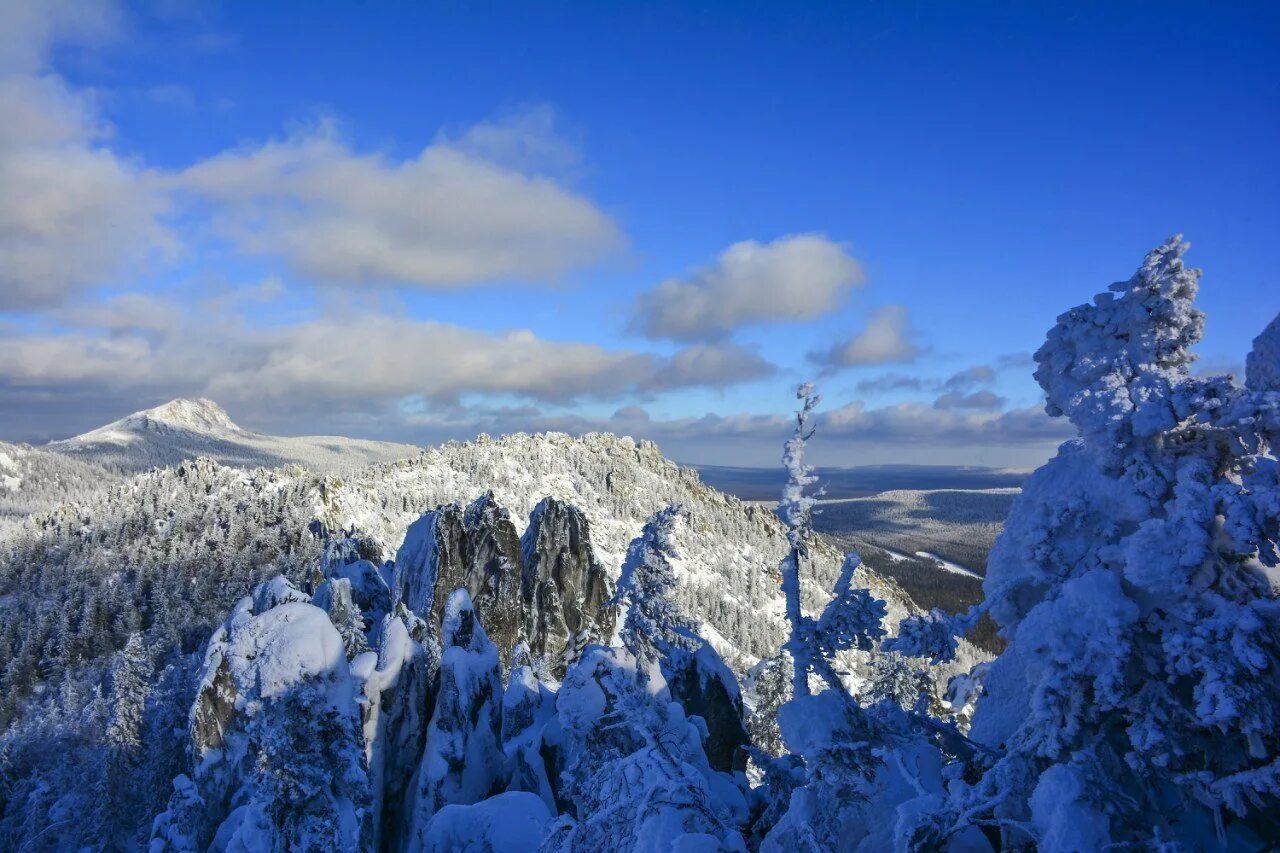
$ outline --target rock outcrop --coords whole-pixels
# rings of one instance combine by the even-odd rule
[[[169,810],[156,821],[152,850],[225,849],[299,849],[364,850],[371,842],[371,797],[363,767],[361,734],[351,675],[340,634],[325,613],[280,577],[243,598],[210,641],[190,723],[194,776],[177,778]]]
[[[449,596],[445,609],[442,638],[444,647],[440,667],[440,687],[427,735],[426,748],[419,765],[409,848],[419,850],[431,819],[441,809],[450,804],[471,805],[503,790],[507,780],[506,760],[501,741],[503,691],[498,651],[486,635],[467,590],[459,588]]]
[[[525,631],[531,654],[555,662],[556,675],[563,675],[565,663],[590,642],[607,641],[614,627],[616,610],[606,606],[611,596],[610,584],[603,566],[597,559],[591,544],[589,524],[585,515],[576,507],[548,496],[536,506],[520,544],[523,564],[522,593],[525,611]]]
[[[548,497],[536,506],[523,537],[518,537],[509,514],[489,492],[467,506],[449,504],[428,512],[411,526],[395,562],[395,589],[404,605],[433,624],[441,624],[446,596],[454,589],[466,589],[482,624],[502,653],[504,668],[510,668],[509,649],[524,641],[535,657],[548,661],[556,675],[563,675],[565,664],[589,643],[608,639],[616,618],[608,604],[611,588],[605,569],[592,548],[588,520],[577,508]]]

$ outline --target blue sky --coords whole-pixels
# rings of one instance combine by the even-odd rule
[[[772,465],[795,381],[817,376],[833,416],[816,458],[827,464],[914,462],[1026,466],[1039,462],[1066,433],[1042,416],[1028,358],[1058,314],[1133,272],[1146,250],[1177,231],[1191,239],[1209,325],[1200,351],[1206,369],[1236,370],[1253,337],[1280,308],[1271,249],[1280,226],[1276,141],[1280,136],[1280,15],[1271,4],[1122,3],[608,4],[62,4],[3,0],[11,24],[0,38],[0,169],[13,177],[0,202],[0,437],[36,441],[72,434],[174,396],[213,396],[244,426],[283,433],[335,432],[422,442],[521,429],[604,429],[653,438],[681,461]]]

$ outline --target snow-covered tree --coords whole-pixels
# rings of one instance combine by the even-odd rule
[[[883,653],[872,658],[869,664],[869,675],[866,685],[859,698],[869,704],[890,701],[907,710],[913,709],[931,684],[927,675],[901,655],[894,653]]]
[[[812,384],[806,383],[797,388],[796,397],[803,402],[795,414],[796,423],[793,434],[784,445],[783,464],[788,476],[777,512],[786,526],[786,536],[789,550],[779,566],[781,584],[785,599],[785,612],[790,628],[790,637],[785,647],[793,662],[792,693],[797,697],[809,695],[810,645],[801,602],[800,576],[802,565],[808,558],[812,511],[815,501],[805,490],[816,481],[812,466],[805,461],[806,444],[813,434],[813,428],[809,426],[810,416],[821,400]]]
[[[667,692],[659,674],[641,677],[638,663],[626,649],[591,646],[568,674],[557,695],[555,728],[544,737],[561,763],[551,770],[560,778],[558,796],[569,807],[539,848],[547,853],[632,852],[683,849],[745,850],[740,830],[747,817],[747,800],[731,775],[713,770],[702,749],[702,733]]]
[[[1001,826],[1006,842],[1055,850],[1096,849],[1107,845],[1256,846],[1280,834],[1280,605],[1275,592],[1280,494],[1275,448],[1280,445],[1280,388],[1276,388],[1278,323],[1272,324],[1250,353],[1246,387],[1227,377],[1193,376],[1191,346],[1201,338],[1205,318],[1193,305],[1201,273],[1182,263],[1187,244],[1175,237],[1151,252],[1132,278],[1062,315],[1035,357],[1049,415],[1068,417],[1080,434],[1026,482],[987,565],[986,605],[1011,644],[985,675],[985,694],[977,706],[971,735],[1004,753],[983,779],[953,804],[954,827],[984,822]]]
[[[105,733],[106,743],[113,752],[132,756],[139,749],[143,720],[143,714],[151,684],[152,664],[149,651],[141,634],[135,632],[129,638],[112,671],[111,700],[111,714]]]
[[[614,602],[626,603],[626,613],[620,635],[623,644],[645,665],[656,665],[675,648],[694,649],[703,643],[696,633],[697,625],[686,618],[673,598],[678,583],[670,561],[678,556],[671,539],[675,526],[686,511],[678,505],[668,507],[658,512],[647,521],[641,533],[629,546],[618,584]]]
[[[351,580],[344,577],[330,578],[319,586],[315,593],[314,604],[329,613],[330,620],[342,638],[348,660],[353,660],[357,655],[370,650],[363,617],[360,608],[354,601]]]
[[[176,778],[168,809],[154,821],[152,850],[204,849],[215,837],[225,849],[291,850],[296,849],[362,850],[371,839],[371,801],[354,687],[340,636],[324,612],[310,603],[307,596],[280,577],[260,585],[240,601],[209,641],[190,718],[193,775]]]

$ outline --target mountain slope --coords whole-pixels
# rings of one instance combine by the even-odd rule
[[[45,449],[130,473],[173,465],[202,456],[236,467],[275,467],[296,463],[322,473],[347,471],[376,462],[411,457],[420,451],[412,445],[330,436],[278,437],[251,432],[236,425],[221,407],[207,399],[180,399],[137,413],[69,439],[52,442]]]
[[[770,510],[723,495],[662,456],[655,444],[607,435],[518,435],[436,447],[415,458],[373,465],[339,479],[297,466],[245,470],[201,459],[143,473],[33,517],[0,539],[0,657],[9,663],[0,670],[0,746],[20,784],[11,809],[0,803],[0,846],[60,820],[54,800],[64,796],[88,809],[97,789],[86,789],[85,768],[101,764],[103,730],[127,699],[116,689],[127,645],[140,635],[148,652],[134,667],[152,682],[145,693],[147,776],[127,791],[132,804],[117,811],[133,830],[145,830],[176,777],[187,771],[182,743],[171,738],[192,704],[199,650],[236,601],[261,582],[281,574],[300,587],[310,584],[325,559],[326,544],[354,529],[363,535],[360,556],[378,560],[395,555],[410,525],[441,504],[472,501],[490,490],[522,534],[531,511],[548,495],[578,508],[589,522],[591,548],[612,590],[628,544],[653,512],[675,502],[687,508],[687,518],[673,532],[674,599],[741,679],[763,658],[776,655],[786,633],[776,567],[786,547],[782,526]],[[834,547],[819,542],[802,591],[810,610],[825,603],[842,557]],[[912,604],[895,582],[864,568],[854,580],[888,603],[886,625],[892,632]],[[875,665],[863,653],[841,653],[841,667],[856,690],[873,674]],[[981,657],[966,642],[956,663],[934,670],[936,688]]]
[[[46,513],[65,502],[88,500],[122,481],[121,476],[92,463],[24,445],[17,445],[0,442],[0,538],[21,524],[27,516]]]

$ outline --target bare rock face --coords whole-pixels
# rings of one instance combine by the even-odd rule
[[[472,599],[476,613],[500,648],[509,649],[519,639],[523,618],[520,590],[520,542],[507,511],[488,493],[464,508],[459,504],[444,505],[425,515],[411,526],[396,559],[396,586],[406,606],[435,625],[441,624],[446,598],[455,589],[466,589]]]
[[[475,613],[502,654],[504,669],[510,668],[509,650],[522,641],[527,642],[534,656],[552,661],[558,675],[586,644],[609,637],[616,615],[605,607],[612,591],[603,566],[594,556],[587,519],[577,508],[553,499],[544,499],[534,510],[523,538],[518,537],[508,512],[488,492],[465,508],[459,504],[444,505],[418,519],[410,528],[395,562],[395,589],[404,605],[436,626],[441,623],[445,600],[455,589],[466,589],[474,603]]]
[[[612,632],[616,618],[615,610],[605,606],[611,597],[611,585],[591,546],[588,519],[577,507],[547,497],[535,507],[521,543],[523,563],[522,590],[525,612],[525,632],[532,655],[554,661],[558,676],[563,674],[565,664],[587,644],[607,638]]]
[[[467,509],[463,519],[469,569],[466,583],[446,586],[442,593],[465,586],[472,598],[479,619],[505,658],[519,638],[524,616],[520,595],[522,575],[520,541],[507,510],[498,505],[490,491],[472,503]],[[510,663],[504,659],[504,667]]]
[[[703,746],[710,767],[721,772],[745,771],[750,740],[744,721],[744,706],[736,679],[709,643],[703,643],[695,652],[675,648],[662,669],[673,698],[680,702],[686,714],[702,718],[707,733]]]

